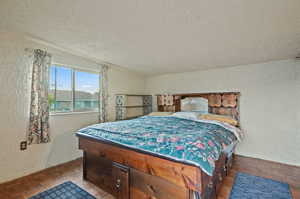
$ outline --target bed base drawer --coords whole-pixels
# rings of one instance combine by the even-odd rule
[[[129,198],[134,199],[138,198],[143,199],[155,198],[158,199],[180,199],[189,198],[189,190],[185,188],[180,187],[161,178],[144,173],[139,171],[135,169],[130,169],[131,197]]]

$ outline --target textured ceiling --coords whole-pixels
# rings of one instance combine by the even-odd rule
[[[174,72],[181,72],[261,62],[295,57],[300,51],[300,0],[189,0],[185,1],[179,0],[93,0],[86,1],[82,0],[0,0],[0,30],[11,30],[26,33],[56,45],[90,57],[133,69],[150,75]]]

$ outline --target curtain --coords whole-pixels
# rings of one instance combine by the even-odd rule
[[[49,112],[48,95],[48,91],[49,85],[48,87],[49,75],[49,67],[51,63],[51,55],[44,51],[36,48],[33,52],[33,60],[31,74],[31,90],[30,109],[30,113],[29,130],[28,134],[27,139],[28,144],[33,144],[46,143],[50,141],[49,130]]]
[[[99,89],[100,87],[99,98],[99,121],[100,123],[105,122],[108,120],[108,110],[107,112],[108,104],[108,79],[107,74],[109,66],[107,65],[101,65],[100,72],[100,81]]]

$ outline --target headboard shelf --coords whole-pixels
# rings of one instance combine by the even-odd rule
[[[239,121],[239,98],[241,94],[240,92],[210,92],[208,93],[181,93],[175,94],[161,95],[157,95],[157,100],[158,110],[161,111],[172,111],[176,112],[181,111],[181,100],[188,97],[200,97],[208,99],[209,112],[215,114],[223,115],[227,115],[232,117],[238,121]],[[168,103],[164,104],[165,99],[163,97],[167,98]]]

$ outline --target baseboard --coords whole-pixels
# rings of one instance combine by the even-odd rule
[[[59,164],[54,166],[48,167],[39,171],[34,172],[27,175],[21,176],[23,177],[19,177],[15,179],[14,179],[4,182],[0,183],[0,185],[3,185],[12,183],[17,180],[19,180],[23,178],[26,178],[28,176],[39,173],[40,172],[41,172],[54,169],[61,166],[68,164],[69,164],[73,163],[71,162],[82,161],[82,159],[84,158],[81,157],[77,158],[73,160],[68,161],[64,163]]]
[[[266,160],[238,155],[234,155],[234,159],[233,168],[234,169],[241,172],[248,173],[254,175],[272,179],[279,181],[285,182],[297,188],[300,188],[300,167],[281,163]]]

